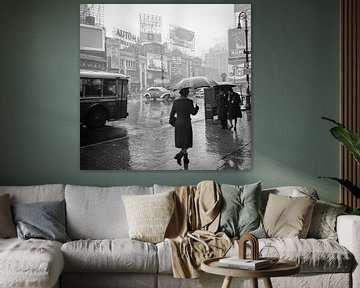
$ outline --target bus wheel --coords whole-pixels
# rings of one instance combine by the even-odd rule
[[[99,128],[105,125],[106,119],[106,110],[103,108],[98,108],[95,108],[90,111],[87,116],[86,126],[91,130]]]

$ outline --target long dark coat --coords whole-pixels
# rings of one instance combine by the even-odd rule
[[[193,135],[192,130],[191,119],[190,115],[196,115],[199,109],[199,106],[194,107],[192,100],[184,97],[180,97],[179,99],[174,100],[172,108],[170,114],[170,119],[176,116],[175,127],[175,148],[191,148],[193,144]]]
[[[228,118],[231,119],[241,118],[242,116],[241,108],[240,107],[241,101],[240,96],[238,93],[234,92],[230,95],[229,99]]]

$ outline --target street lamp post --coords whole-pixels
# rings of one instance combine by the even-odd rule
[[[164,70],[163,57],[163,53],[162,51],[161,58],[161,79],[162,87],[164,87],[164,77],[165,79],[164,74]]]
[[[248,23],[247,16],[246,12],[241,12],[238,17],[238,24],[237,28],[240,29],[242,29],[241,22],[241,20],[244,20],[245,26],[244,24],[245,34],[245,48],[244,53],[246,57],[245,65],[246,73],[247,88],[246,91],[246,108],[249,109],[251,108],[251,104],[250,100],[251,94],[250,84],[249,77],[249,55],[250,53],[248,45]]]

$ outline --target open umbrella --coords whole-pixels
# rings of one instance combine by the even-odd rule
[[[180,90],[184,88],[192,88],[194,89],[204,87],[210,87],[218,84],[217,83],[217,82],[212,79],[202,76],[193,76],[195,77],[191,77],[185,78],[176,83],[173,87],[173,90]]]
[[[235,84],[231,82],[217,82],[219,83],[214,86],[219,87],[224,87],[222,86],[229,87],[236,87],[236,84]]]

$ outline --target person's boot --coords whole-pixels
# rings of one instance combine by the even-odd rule
[[[185,153],[183,157],[184,157],[184,165],[188,164],[190,162],[188,157],[188,153]]]
[[[174,156],[174,159],[176,159],[179,166],[180,165],[181,167],[182,163],[181,165],[181,160],[183,156],[184,155],[180,152],[178,153]]]

